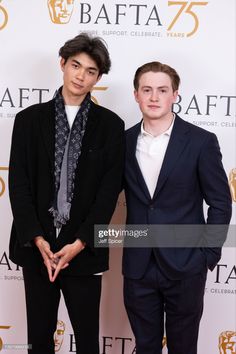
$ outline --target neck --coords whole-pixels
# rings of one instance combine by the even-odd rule
[[[164,118],[166,119],[152,119],[154,120],[146,119],[147,118],[143,117],[144,130],[150,134],[154,136],[156,136],[160,135],[166,131],[171,125],[173,121],[174,117],[174,116],[171,111],[171,114],[167,117]]]
[[[82,95],[83,96],[78,96],[70,94],[64,89],[64,86],[62,89],[62,94],[65,104],[65,105],[76,106],[80,106],[86,96],[86,94]]]

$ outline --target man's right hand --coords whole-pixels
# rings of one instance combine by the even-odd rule
[[[41,236],[38,236],[34,238],[35,245],[37,246],[41,254],[48,272],[50,282],[51,281],[53,281],[53,273],[56,268],[57,264],[53,253],[50,249],[50,246],[48,242]]]

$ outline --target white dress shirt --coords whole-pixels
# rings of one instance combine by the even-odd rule
[[[141,131],[139,135],[137,140],[136,153],[136,157],[141,171],[144,179],[149,191],[151,197],[153,197],[164,158],[169,141],[170,136],[173,128],[174,122],[175,116],[169,128],[164,132],[158,136],[154,136],[144,130],[144,125],[142,121],[141,127]]]

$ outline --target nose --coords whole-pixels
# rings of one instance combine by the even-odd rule
[[[158,101],[159,99],[159,97],[158,92],[153,90],[151,94],[150,100],[153,101]]]
[[[79,68],[76,74],[76,78],[80,80],[81,81],[83,81],[85,76],[85,70],[83,68]]]

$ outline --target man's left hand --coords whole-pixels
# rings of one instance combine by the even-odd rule
[[[69,266],[69,262],[79,253],[85,248],[84,244],[81,240],[77,239],[72,244],[68,244],[64,246],[61,250],[54,254],[54,259],[57,264],[53,274],[52,280],[50,281],[54,282],[61,269],[64,269]]]

